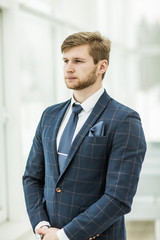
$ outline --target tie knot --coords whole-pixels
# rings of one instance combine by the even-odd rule
[[[72,112],[73,112],[77,114],[78,114],[84,109],[80,106],[82,105],[76,104],[74,103],[72,107]]]

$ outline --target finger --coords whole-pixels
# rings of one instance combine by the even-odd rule
[[[47,233],[47,229],[43,228],[40,228],[36,230],[36,233],[44,235]]]

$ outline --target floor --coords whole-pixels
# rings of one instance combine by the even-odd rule
[[[126,223],[127,233],[127,240],[152,240],[156,239],[154,237],[154,223],[152,222],[136,222],[132,221],[134,222],[128,222]]]

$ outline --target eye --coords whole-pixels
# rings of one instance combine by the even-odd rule
[[[64,59],[64,63],[68,63],[70,61],[68,59]]]
[[[77,59],[75,61],[76,63],[80,63],[84,61]]]

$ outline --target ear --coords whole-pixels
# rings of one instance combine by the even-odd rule
[[[104,60],[99,61],[98,65],[99,63],[98,69],[98,73],[101,75],[106,72],[106,71],[108,67],[108,61],[104,59]]]

